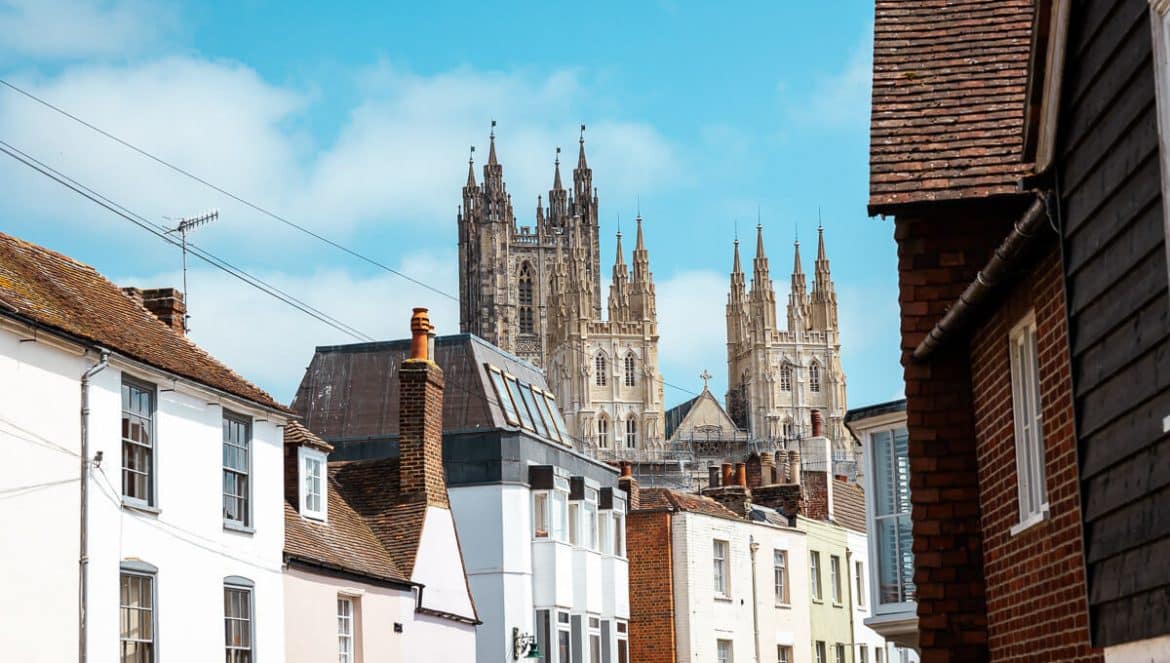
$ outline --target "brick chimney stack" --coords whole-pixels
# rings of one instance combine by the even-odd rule
[[[639,496],[639,488],[637,480],[632,474],[631,465],[628,461],[621,462],[621,474],[618,480],[618,486],[627,493],[629,510],[635,510],[639,508],[640,501]]]
[[[181,336],[184,332],[184,318],[187,311],[182,291],[174,288],[164,288],[142,289],[134,287],[123,287],[122,292],[141,305]]]
[[[442,461],[442,446],[444,374],[428,355],[428,333],[433,329],[425,308],[415,308],[411,321],[412,340],[410,357],[403,362],[399,371],[400,386],[399,429],[399,478],[401,499],[405,502],[424,502],[428,505],[449,508],[449,504]]]

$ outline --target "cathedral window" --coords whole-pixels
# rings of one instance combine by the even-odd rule
[[[780,388],[784,391],[792,391],[792,368],[790,364],[784,363],[781,368],[780,373]]]
[[[818,363],[814,361],[810,366],[809,371],[809,388],[811,392],[821,392],[821,369]]]
[[[782,427],[782,434],[785,439],[790,439],[794,437],[794,430],[793,421],[789,418],[783,422]]]
[[[533,300],[532,273],[530,264],[526,262],[521,267],[519,278],[519,325],[521,334],[534,334]]]
[[[633,352],[629,352],[625,357],[624,374],[624,384],[628,387],[632,387],[636,385],[635,360],[635,356]]]
[[[626,439],[626,444],[627,448],[636,448],[637,444],[637,424],[636,419],[632,414],[626,421],[626,429],[625,433]]]
[[[607,386],[607,363],[605,353],[600,353],[596,356],[595,363],[595,382],[596,386]]]
[[[597,420],[597,438],[598,446],[602,448],[609,448],[609,420],[603,416]]]

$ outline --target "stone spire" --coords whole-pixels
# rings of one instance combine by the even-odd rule
[[[613,268],[613,275],[608,304],[609,316],[609,321],[623,321],[628,319],[629,309],[629,276],[627,268],[624,262],[621,231],[616,234],[616,256]]]
[[[799,240],[795,240],[794,245],[794,265],[792,274],[788,308],[788,328],[791,333],[800,329],[804,329],[808,311],[807,290],[806,279],[802,269]]]
[[[746,288],[745,276],[742,270],[738,237],[733,243],[733,264],[730,276],[730,287],[726,309],[727,339],[729,347],[729,354],[734,354],[734,349],[747,340],[748,311],[747,310],[748,300]]]
[[[812,329],[825,331],[837,328],[837,304],[834,285],[831,278],[830,267],[825,251],[823,226],[818,226],[818,248],[814,271],[814,281],[810,301],[810,325]]]
[[[574,182],[574,199],[579,203],[584,203],[590,200],[594,193],[592,185],[592,172],[587,163],[584,147],[584,137],[585,125],[582,123],[581,127],[579,141],[579,155],[577,167],[573,170]]]
[[[549,210],[548,217],[553,226],[563,229],[567,228],[569,215],[568,202],[568,192],[563,188],[559,165],[560,148],[557,146],[554,164],[554,179],[552,187],[549,192]]]
[[[474,189],[476,186],[476,182],[474,170],[474,162],[473,158],[474,154],[474,146],[471,149],[471,156],[469,156],[469,166],[466,189]]]
[[[630,319],[656,322],[656,303],[655,288],[650,270],[648,253],[644,243],[642,223],[642,218],[639,214],[636,220],[637,225],[636,244],[632,254],[633,272],[630,300]]]
[[[488,160],[484,167],[484,181],[485,189],[490,191],[499,193],[504,191],[502,168],[497,159],[494,137],[495,120],[493,120],[491,132],[489,138],[490,142],[489,155]]]
[[[757,332],[765,333],[776,330],[776,317],[775,294],[770,277],[768,260],[765,253],[762,231],[762,224],[757,224],[757,243],[756,254],[753,260],[753,274],[749,298],[750,314],[751,322]]]

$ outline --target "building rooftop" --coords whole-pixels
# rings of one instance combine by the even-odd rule
[[[902,205],[954,199],[983,198],[1017,193],[1017,183],[1031,168],[1022,161],[1023,131],[1033,17],[1033,0],[877,0],[875,9],[870,164],[869,214],[885,214]]]
[[[98,345],[135,360],[269,408],[288,411],[268,394],[243,378],[182,335],[171,328],[91,267],[47,249],[0,232],[0,315],[18,319],[81,341]]]
[[[833,504],[832,519],[838,524],[846,528],[863,534],[867,534],[865,498],[863,489],[856,483],[837,480],[833,487]]]
[[[713,499],[705,496],[673,490],[666,488],[644,488],[639,491],[639,510],[658,510],[687,512],[738,520],[745,520]]]

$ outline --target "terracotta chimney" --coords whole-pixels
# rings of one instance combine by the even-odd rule
[[[428,358],[427,345],[428,333],[432,328],[425,308],[415,308],[411,321],[411,357],[403,362],[399,370],[400,387],[399,392],[399,467],[400,499],[404,502],[424,502],[430,506],[449,507],[442,460],[443,396],[445,382],[442,370]]]
[[[801,483],[801,467],[800,452],[797,450],[790,450],[788,453],[788,458],[790,483]]]
[[[178,334],[184,334],[184,318],[187,311],[182,292],[174,288],[139,289],[134,287],[124,287],[122,292],[141,305]]]
[[[773,456],[770,452],[765,452],[760,456],[761,467],[762,485],[770,485],[781,482],[777,479],[774,464]]]
[[[721,481],[719,485],[724,486],[730,486],[734,484],[734,480],[733,467],[731,463],[721,463]]]
[[[743,488],[748,488],[745,463],[737,463],[735,466],[735,484]]]
[[[821,412],[817,409],[813,409],[811,412],[812,437],[823,437],[823,421]]]
[[[638,509],[640,505],[639,487],[637,480],[632,474],[631,462],[625,461],[621,462],[621,473],[618,480],[618,486],[627,493],[628,502],[630,511]]]

